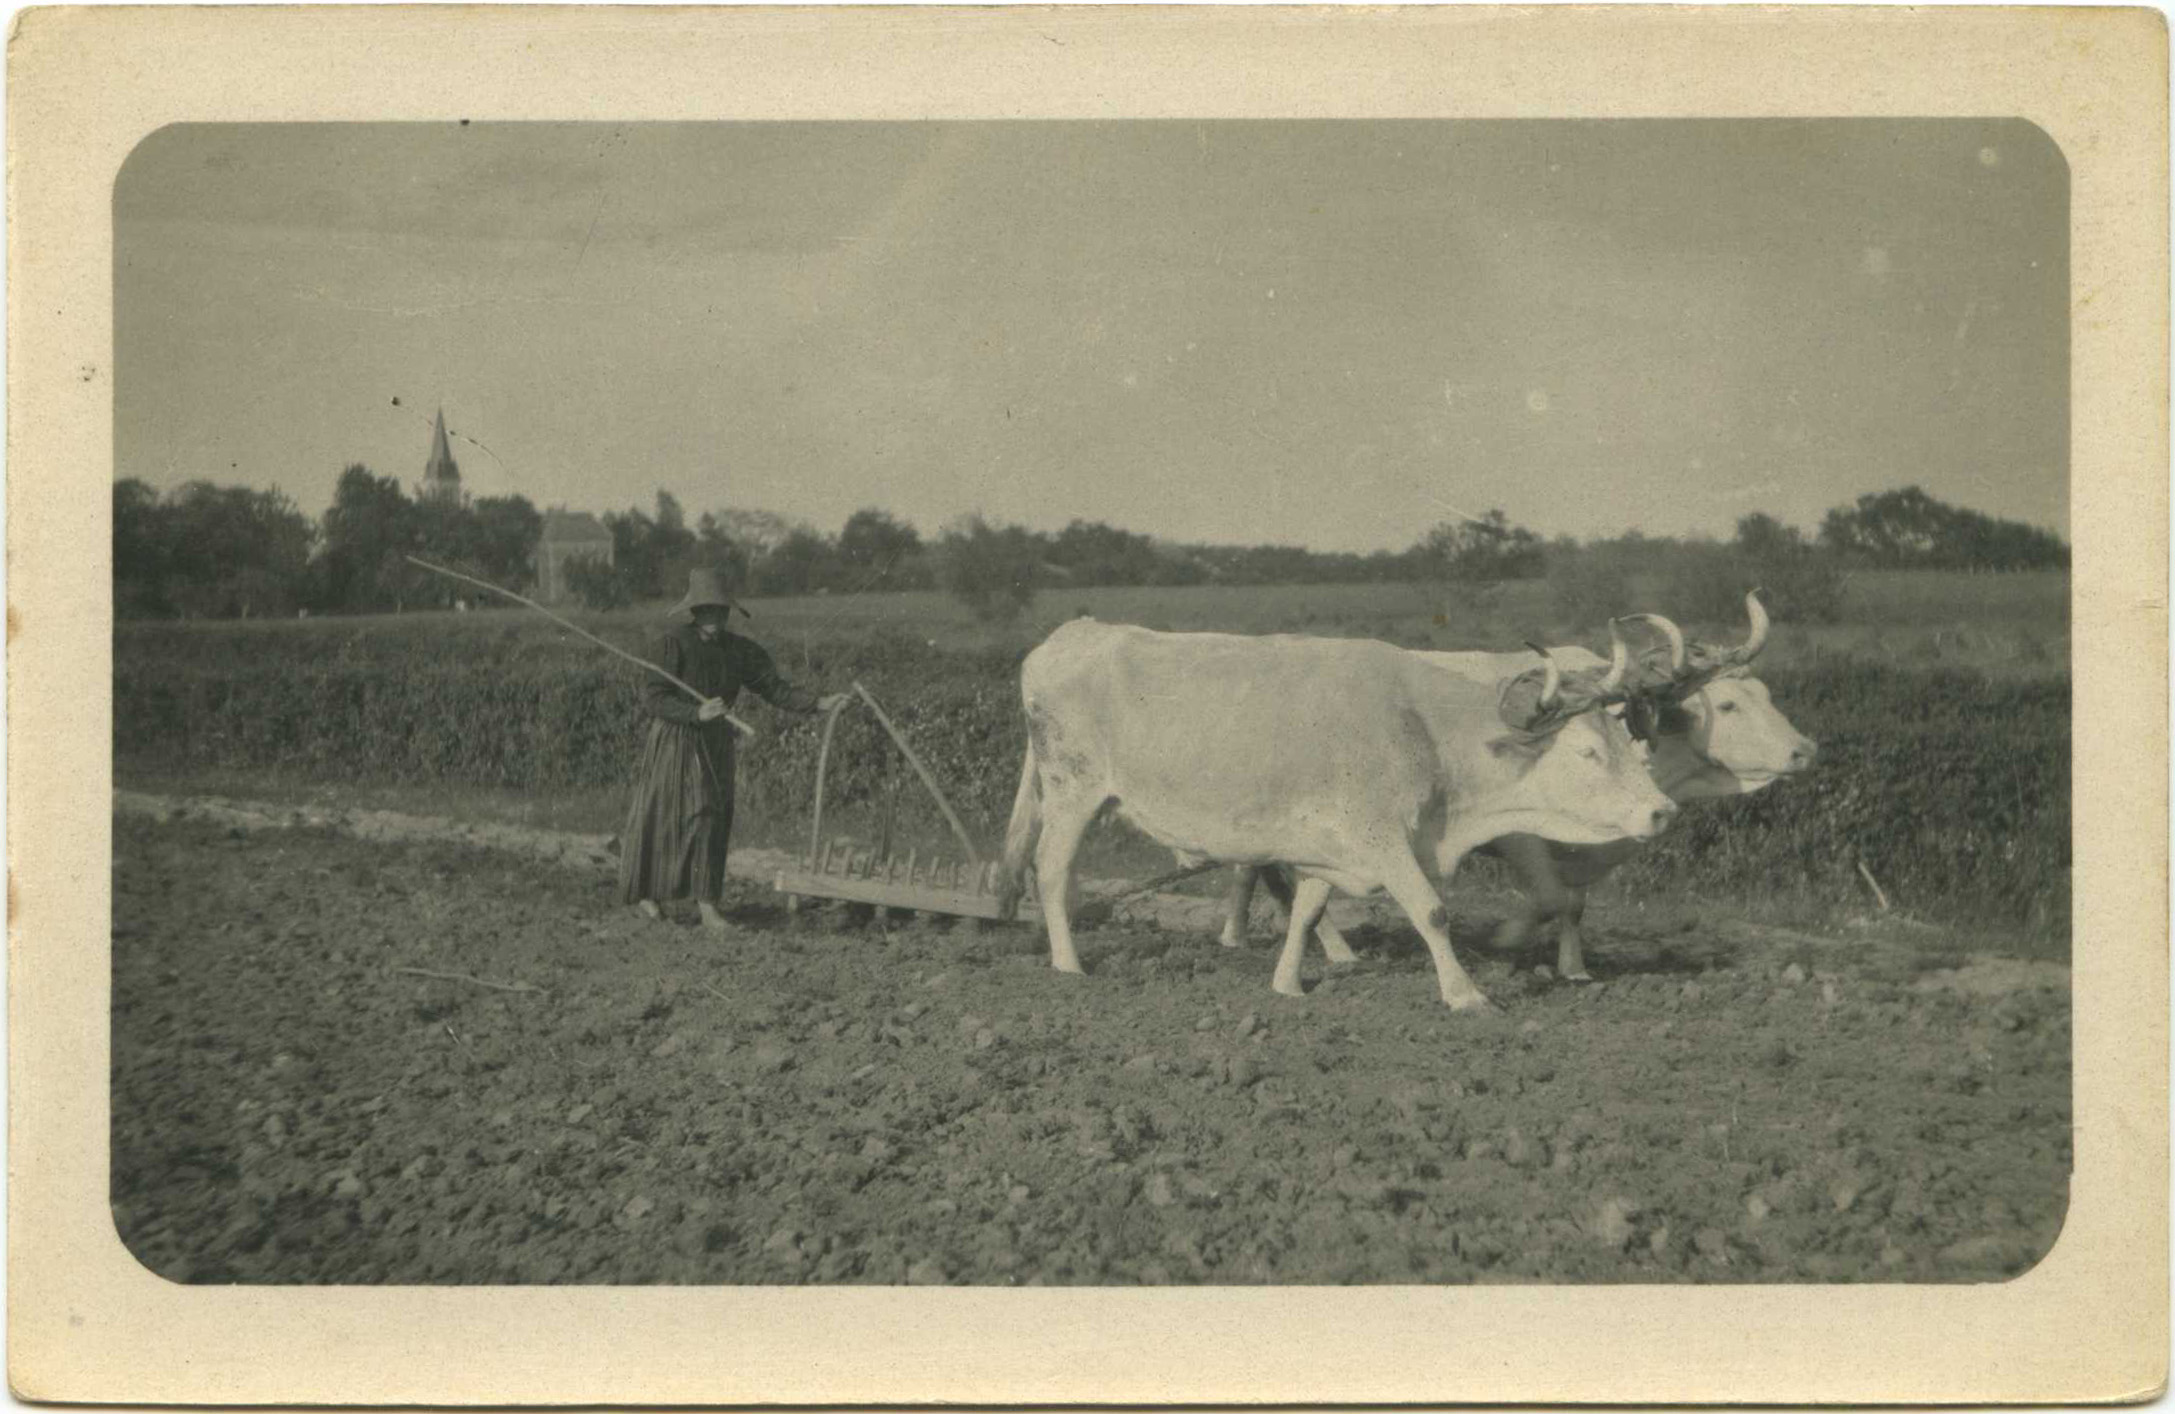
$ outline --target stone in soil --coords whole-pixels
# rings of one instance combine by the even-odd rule
[[[1591,1229],[1596,1239],[1611,1250],[1621,1250],[1629,1244],[1635,1232],[1632,1220],[1638,1210],[1636,1204],[1622,1197],[1612,1197],[1601,1203],[1592,1220]]]

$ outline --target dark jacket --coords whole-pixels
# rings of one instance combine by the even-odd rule
[[[669,632],[658,649],[657,664],[707,696],[719,698],[731,709],[742,689],[747,689],[779,709],[803,713],[817,711],[818,696],[790,684],[778,671],[768,652],[751,640],[725,631],[709,642],[703,639],[695,626],[689,623]],[[653,676],[646,684],[645,706],[653,716],[689,727],[699,726],[729,746],[733,729],[722,718],[706,724],[697,724],[698,703],[678,686]]]

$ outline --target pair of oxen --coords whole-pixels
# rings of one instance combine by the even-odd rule
[[[1222,863],[1237,868],[1222,942],[1242,942],[1254,883],[1263,879],[1291,915],[1272,986],[1296,996],[1305,939],[1315,935],[1331,961],[1351,961],[1351,949],[1323,915],[1332,890],[1390,894],[1431,950],[1443,1003],[1457,1010],[1490,1004],[1453,955],[1438,887],[1476,849],[1501,856],[1519,876],[1529,903],[1496,932],[1495,947],[1519,948],[1547,922],[1558,926],[1557,971],[1571,981],[1587,978],[1579,926],[1586,890],[1664,830],[1683,802],[1752,792],[1811,765],[1817,749],[1786,720],[1748,666],[1767,640],[1768,620],[1755,591],[1746,600],[1750,631],[1736,647],[1690,643],[1668,618],[1644,614],[1611,621],[1609,660],[1576,646],[1519,653],[1410,651],[1370,640],[1159,632],[1080,619],[1058,628],[1024,660],[1020,682],[1030,738],[1007,836],[1004,879],[1015,903],[1032,873],[1057,970],[1082,971],[1072,936],[1075,854],[1089,825],[1113,811],[1191,865]],[[1634,654],[1623,633],[1626,623],[1646,623],[1660,641]]]

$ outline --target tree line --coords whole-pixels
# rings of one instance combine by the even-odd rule
[[[857,510],[834,536],[768,511],[723,508],[690,519],[672,494],[600,518],[613,540],[612,563],[576,563],[568,580],[585,606],[600,609],[676,596],[693,566],[712,568],[753,596],[944,588],[993,621],[1020,611],[1040,589],[1077,586],[1393,582],[1489,583],[1546,577],[1570,613],[1625,600],[1629,575],[1664,573],[1675,583],[1741,595],[1745,575],[1757,575],[1786,617],[1832,618],[1850,569],[2030,570],[2068,567],[2069,547],[2049,531],[1944,503],[1915,486],[1865,495],[1829,511],[1812,535],[1758,512],[1741,518],[1730,541],[1628,535],[1602,540],[1545,539],[1497,511],[1434,525],[1407,549],[1364,554],[1314,551],[1298,545],[1189,545],[1078,518],[1054,534],[962,516],[931,538],[881,508]],[[397,481],[355,464],[342,471],[331,507],[314,523],[283,492],[191,482],[163,495],[134,477],[114,484],[114,606],[118,618],[290,616],[296,613],[370,613],[448,607],[477,593],[413,565],[410,554],[518,591],[532,589],[544,514],[521,495],[446,501],[409,495]]]

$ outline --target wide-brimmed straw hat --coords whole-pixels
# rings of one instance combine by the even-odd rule
[[[684,597],[668,611],[668,616],[675,618],[691,618],[694,609],[706,605],[731,610],[734,606],[732,598],[722,587],[716,571],[700,568],[690,569],[688,591]]]

